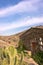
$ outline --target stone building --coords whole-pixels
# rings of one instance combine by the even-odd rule
[[[21,40],[22,38],[23,44],[27,50],[29,50],[33,52],[37,52],[39,50],[43,51],[43,26],[39,26],[37,27],[33,27],[28,30],[21,35],[20,38]]]

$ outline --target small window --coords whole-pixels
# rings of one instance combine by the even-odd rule
[[[39,43],[41,45],[43,45],[42,38],[40,36]]]
[[[41,46],[40,45],[40,50],[43,51],[43,47]]]
[[[43,42],[42,41],[38,43],[41,45],[43,45]]]
[[[42,38],[40,36],[39,41],[42,41]]]

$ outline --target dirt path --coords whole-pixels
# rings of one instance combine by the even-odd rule
[[[26,57],[24,61],[28,63],[30,65],[39,65],[31,58],[27,59]]]

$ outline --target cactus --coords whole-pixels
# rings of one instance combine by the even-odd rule
[[[23,65],[23,61],[24,55],[22,51],[21,56],[20,62],[18,59],[17,50],[12,46],[8,46],[10,47],[5,47],[7,48],[3,49],[2,54],[0,54],[0,57],[1,61],[0,65],[19,65],[17,64],[22,65]]]
[[[8,54],[10,58],[10,65],[14,65],[15,57],[17,55],[17,51],[13,46],[9,46],[11,47],[6,48]]]
[[[3,62],[2,60],[2,65],[8,65],[8,62],[6,58],[4,58]]]
[[[2,48],[0,48],[0,58],[2,54]]]
[[[14,65],[18,65],[18,56],[15,56],[15,60]]]
[[[21,53],[21,57],[19,65],[23,65],[23,61],[24,55],[22,51]]]
[[[2,60],[0,56],[0,65],[2,65]]]

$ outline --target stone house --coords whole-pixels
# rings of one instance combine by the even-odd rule
[[[20,38],[21,40],[22,38],[23,44],[27,50],[29,50],[35,53],[36,52],[39,50],[43,51],[43,26],[39,26],[37,27],[33,27],[28,30],[21,35]]]

